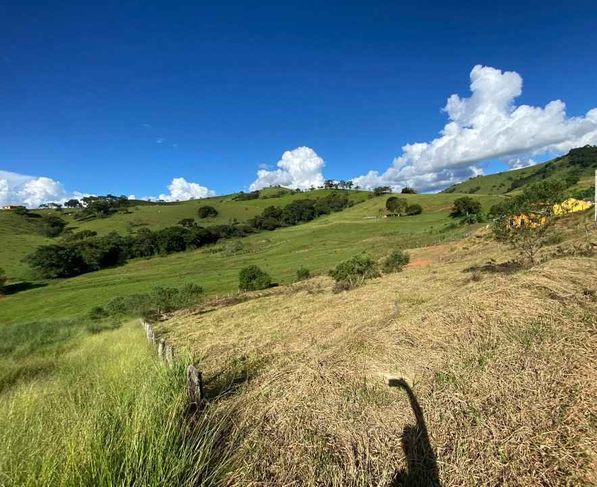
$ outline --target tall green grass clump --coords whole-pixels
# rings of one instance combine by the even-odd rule
[[[186,416],[186,402],[184,364],[179,364],[171,369],[159,362],[144,340],[141,328],[129,322],[118,329],[91,334],[73,323],[58,327],[58,343],[50,343],[44,329],[39,337],[34,330],[25,329],[22,338],[28,338],[32,352],[39,360],[44,357],[55,364],[43,377],[26,372],[0,395],[0,485],[22,486],[140,485],[147,486],[178,485],[213,485],[226,468],[227,460],[218,448],[224,427],[223,420],[215,421],[209,413],[190,421]],[[10,345],[2,350],[2,361],[8,361],[20,355],[20,350]]]

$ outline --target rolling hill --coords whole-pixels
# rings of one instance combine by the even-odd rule
[[[581,189],[587,188],[593,185],[595,170],[597,170],[597,147],[587,146],[580,148],[573,149],[567,154],[547,162],[524,168],[483,176],[478,176],[452,186],[442,192],[447,193],[488,194],[507,194],[516,192],[526,185],[548,179],[569,180],[574,188]]]

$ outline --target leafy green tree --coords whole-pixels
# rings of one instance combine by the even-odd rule
[[[406,215],[411,216],[421,214],[423,211],[423,207],[419,204],[415,203],[407,206],[405,213]]]
[[[450,216],[457,218],[480,213],[482,209],[481,204],[479,201],[467,196],[463,196],[454,200],[452,210]]]
[[[218,215],[218,211],[213,207],[208,205],[205,205],[198,208],[198,217],[202,219],[208,218],[210,217],[214,217]]]
[[[239,288],[243,291],[251,291],[265,289],[271,287],[272,283],[271,277],[265,272],[255,265],[251,265],[242,269],[239,274]]]
[[[70,199],[64,203],[64,206],[68,208],[81,208],[82,206],[81,202],[77,199]]]
[[[392,191],[391,187],[387,186],[382,186],[374,188],[373,193],[376,196],[382,196],[380,195],[391,193]]]
[[[414,188],[410,187],[404,187],[403,189],[402,187],[401,193],[406,194],[416,194],[416,190]]]
[[[386,199],[386,209],[392,214],[396,215],[400,215],[405,214],[408,206],[408,202],[406,199],[393,196]]]
[[[536,262],[538,252],[550,239],[554,221],[553,206],[563,199],[566,186],[566,181],[547,180],[525,187],[520,195],[492,207],[489,215],[493,217],[492,229],[495,239],[507,243],[520,253],[522,260],[527,261],[532,265]]]

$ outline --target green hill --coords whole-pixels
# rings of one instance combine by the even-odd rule
[[[122,211],[105,218],[95,218],[80,220],[76,218],[82,211],[77,209],[70,209],[61,211],[51,210],[35,210],[34,214],[59,216],[67,222],[66,230],[77,232],[88,230],[103,235],[113,232],[125,235],[141,228],[156,230],[175,225],[182,219],[189,218],[195,219],[199,225],[207,227],[214,225],[227,224],[234,222],[242,223],[259,214],[268,206],[284,206],[294,200],[308,198],[320,198],[330,194],[332,190],[323,189],[305,192],[295,192],[278,188],[269,188],[261,191],[259,199],[243,200],[236,199],[240,193],[197,200],[167,203],[151,203],[140,201]],[[0,249],[0,268],[4,269],[11,280],[28,280],[34,277],[27,265],[23,264],[22,259],[40,245],[52,243],[52,239],[47,238],[40,234],[36,226],[36,219],[18,215],[11,211],[0,211],[0,236],[3,245]],[[217,216],[198,220],[197,212],[198,208],[206,205],[214,207],[218,212]],[[351,191],[346,193],[351,201],[357,203],[366,200],[370,193],[363,191]]]
[[[566,180],[572,183],[571,186],[583,189],[592,186],[595,171],[597,167],[597,147],[586,146],[581,148],[573,149],[566,155],[547,162],[520,169],[503,172],[485,176],[478,176],[451,186],[442,192],[447,193],[490,194],[506,194],[518,191],[525,185],[548,179],[555,179]]]

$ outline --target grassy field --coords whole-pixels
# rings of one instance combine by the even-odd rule
[[[485,486],[496,485],[596,485],[597,426],[594,420],[597,401],[597,368],[595,322],[597,311],[597,258],[574,255],[581,242],[597,242],[597,229],[587,226],[589,214],[562,222],[560,252],[554,246],[544,249],[545,262],[533,268],[511,272],[494,264],[505,262],[515,256],[482,232],[461,241],[413,250],[407,270],[372,280],[360,288],[336,294],[330,278],[319,277],[287,287],[258,292],[242,303],[216,303],[177,313],[159,326],[177,346],[190,346],[203,371],[215,413],[235,416],[234,465],[226,477],[231,485],[319,485],[340,486],[439,485]],[[387,386],[386,377],[402,378],[397,388]]]
[[[459,195],[443,194],[438,195],[405,195],[409,202],[419,202],[425,210],[421,215],[396,218],[377,218],[385,203],[386,197],[369,199],[341,212],[326,216],[305,224],[257,234],[242,239],[226,241],[199,250],[144,260],[133,261],[124,266],[100,271],[68,279],[50,281],[47,286],[29,290],[0,298],[0,322],[28,321],[37,319],[79,317],[95,305],[101,305],[114,296],[146,291],[157,285],[166,286],[178,286],[187,282],[194,282],[204,287],[208,294],[234,292],[238,286],[238,271],[245,266],[255,263],[271,274],[274,280],[280,283],[292,282],[298,268],[304,266],[316,273],[325,273],[340,261],[365,250],[377,258],[395,248],[412,248],[461,237],[469,231],[470,227],[454,225],[449,215],[452,202]],[[499,200],[499,196],[477,196],[486,209],[493,203]]]
[[[139,323],[127,323],[116,329],[89,329],[80,322],[39,322],[26,325],[7,325],[0,328],[0,466],[0,486],[21,486],[142,485],[146,486],[214,484],[228,464],[215,448],[224,423],[207,415],[192,425],[185,420],[186,399],[184,366],[167,369],[148,346]]]

